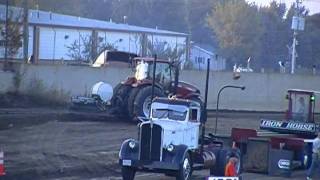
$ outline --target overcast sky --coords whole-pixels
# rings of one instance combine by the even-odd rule
[[[320,0],[303,0],[302,3],[302,4],[306,6],[306,8],[310,10],[310,14],[320,13]],[[256,2],[258,4],[265,6],[269,4],[272,0],[246,0],[249,2]],[[278,2],[284,2],[289,6],[294,2],[296,1],[294,0],[275,0]]]

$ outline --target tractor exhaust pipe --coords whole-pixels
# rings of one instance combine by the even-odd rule
[[[154,96],[155,81],[156,69],[157,56],[155,53],[153,63],[153,70],[152,85],[151,100],[153,100]]]
[[[201,138],[201,143],[200,152],[203,153],[204,142],[205,132],[205,124],[207,120],[207,106],[208,92],[209,82],[210,66],[210,58],[208,58],[207,61],[207,68],[206,77],[205,94],[204,107],[202,115],[203,115],[203,118],[201,118],[202,122],[201,120],[202,131]]]

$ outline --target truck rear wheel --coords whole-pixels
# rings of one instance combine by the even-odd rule
[[[190,158],[189,153],[186,153],[186,154],[183,160],[181,166],[180,164],[180,168],[176,177],[176,180],[189,180],[191,179],[192,171],[192,163]]]
[[[138,92],[135,98],[133,108],[133,117],[139,117],[137,116],[145,117],[149,117],[150,110],[152,101],[151,97],[152,95],[152,86],[147,86],[142,88],[138,91]],[[154,97],[163,97],[165,96],[161,89],[154,87]]]
[[[122,174],[123,180],[134,180],[135,175],[136,171],[136,170],[130,167],[124,166],[122,166]]]

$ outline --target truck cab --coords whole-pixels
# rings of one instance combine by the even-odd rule
[[[176,100],[165,98],[158,98],[152,103],[151,110],[151,115],[150,117],[151,121],[142,123],[141,125],[149,124],[152,122],[157,125],[161,126],[163,129],[163,147],[167,147],[171,145],[178,145],[182,144],[186,145],[190,149],[194,149],[198,148],[198,142],[200,123],[200,105],[198,102],[187,100]]]
[[[215,139],[208,136],[202,141],[199,134],[200,128],[204,124],[200,121],[201,117],[201,105],[197,101],[173,98],[155,98],[151,105],[150,114],[149,118],[140,118],[142,122],[138,125],[139,131],[138,140],[132,139],[128,139],[124,141],[120,149],[119,156],[119,163],[122,167],[122,175],[124,180],[133,180],[136,171],[143,171],[159,173],[163,173],[169,176],[175,176],[177,180],[189,180],[193,170],[210,169],[210,174],[223,175],[225,165],[228,160],[230,154],[234,152],[229,149],[223,149],[221,142],[216,143]]]

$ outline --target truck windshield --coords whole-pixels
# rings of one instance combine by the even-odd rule
[[[152,115],[153,118],[163,119],[167,119],[180,121],[184,121],[186,118],[187,111],[177,111],[170,109],[155,109],[151,112],[153,112]]]

